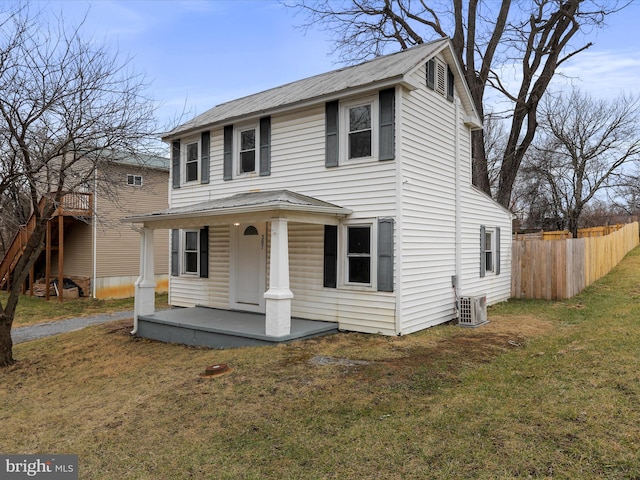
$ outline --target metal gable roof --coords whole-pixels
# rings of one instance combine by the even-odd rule
[[[387,81],[393,80],[397,83],[404,81],[404,76],[425,60],[431,57],[448,44],[449,38],[443,38],[392,54],[379,57],[361,64],[347,67],[297,81],[255,94],[221,104],[177,127],[163,136],[163,140],[174,138],[182,133],[245,116],[261,113],[332,95],[341,92],[375,85]]]

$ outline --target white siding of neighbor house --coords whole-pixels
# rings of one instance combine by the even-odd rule
[[[219,127],[211,130],[211,154],[210,185],[190,184],[170,191],[170,207],[180,207],[249,191],[286,189],[354,210],[349,219],[370,219],[373,223],[380,217],[395,217],[396,182],[394,161],[345,164],[329,169],[325,167],[325,109],[323,104],[307,110],[272,116],[271,159],[271,175],[262,177],[258,175],[244,176],[228,181],[222,181],[223,128]],[[346,288],[328,289],[323,287],[323,247],[324,229],[322,225],[291,223],[289,227],[290,249],[290,281],[293,294],[292,315],[302,318],[340,322],[340,329],[389,334],[395,334],[395,293],[360,291]],[[210,225],[210,278],[172,277],[170,303],[176,306],[204,305],[229,309],[229,225]]]

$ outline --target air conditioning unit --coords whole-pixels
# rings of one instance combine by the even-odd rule
[[[468,327],[477,327],[486,323],[488,323],[487,317],[486,300],[486,295],[482,295],[480,296],[468,296],[460,298],[460,312],[458,321],[458,325]]]

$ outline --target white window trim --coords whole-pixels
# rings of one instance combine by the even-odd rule
[[[127,185],[130,186],[138,187],[143,185],[143,180],[142,175],[132,174],[127,174]],[[138,177],[140,179],[140,183],[139,184],[135,183],[135,181]]]
[[[377,219],[355,219],[353,220],[345,221],[340,224],[338,234],[338,283],[337,287],[354,290],[367,291],[377,291],[377,285]],[[370,227],[370,284],[356,283],[350,283],[348,280],[348,272],[347,239],[348,239],[347,232],[349,227]]]
[[[346,101],[340,102],[339,111],[339,142],[340,146],[339,163],[343,165],[363,163],[377,161],[379,154],[379,96],[375,94]],[[349,144],[348,140],[349,128],[349,109],[354,107],[371,104],[371,156],[349,159]]]
[[[260,164],[260,122],[252,122],[234,126],[233,151],[233,172],[236,177],[242,177],[255,176],[259,174]],[[254,171],[250,172],[241,172],[241,162],[240,158],[241,148],[241,132],[252,129],[255,130],[255,160]]]
[[[181,144],[181,174],[182,184],[194,184],[200,182],[201,176],[201,169],[202,149],[201,142],[199,137],[194,137],[186,140]],[[187,164],[188,146],[192,144],[197,144],[198,152],[197,161],[196,159],[197,167],[197,178],[194,180],[187,180]]]
[[[180,231],[180,253],[182,262],[180,271],[182,275],[189,276],[199,276],[200,272],[199,270],[200,264],[200,229],[184,229]],[[186,264],[187,266],[186,255],[187,252],[186,247],[186,236],[187,232],[192,232],[196,234],[196,258],[197,256],[196,271],[194,272],[190,272],[186,271]]]
[[[485,274],[495,274],[496,266],[496,231],[494,227],[485,227]],[[492,260],[490,269],[486,261],[487,253],[491,253],[491,258]],[[491,241],[487,245],[486,239],[486,235],[491,235]]]

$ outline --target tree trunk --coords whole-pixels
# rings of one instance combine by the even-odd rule
[[[472,131],[472,183],[481,190],[491,196],[491,190],[488,171],[488,166],[484,142],[484,134],[482,130]]]
[[[12,349],[13,345],[11,335],[12,318],[8,318],[6,314],[0,314],[0,367],[6,367],[15,363],[12,354]]]

